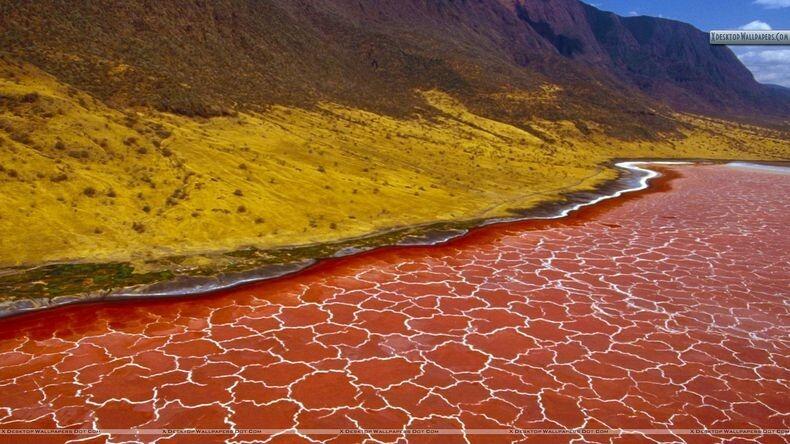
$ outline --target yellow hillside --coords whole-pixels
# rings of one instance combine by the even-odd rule
[[[624,143],[607,138],[593,127],[593,134],[585,137],[569,122],[529,122],[530,132],[472,114],[451,97],[435,91],[423,92],[427,102],[441,112],[438,116],[398,119],[327,103],[311,110],[274,107],[262,113],[198,120],[144,110],[115,110],[31,67],[1,63],[0,72],[0,267],[56,261],[135,260],[177,254],[232,250],[249,245],[260,248],[321,242],[357,236],[393,227],[506,214],[507,208],[524,208],[558,196],[558,192],[589,188],[614,177],[613,171],[600,165],[614,157],[788,158],[787,141],[768,131],[688,116],[676,116],[690,124],[686,137],[675,137],[660,144],[643,142]],[[534,100],[553,100],[545,93]]]

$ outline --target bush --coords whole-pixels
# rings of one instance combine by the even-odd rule
[[[94,197],[96,194],[96,189],[90,186],[83,189],[83,194],[88,197]]]
[[[36,102],[39,98],[39,94],[35,92],[31,93],[29,93],[24,95],[20,97],[20,102],[25,103],[31,103]]]
[[[161,128],[157,128],[156,131],[157,136],[158,136],[163,139],[169,138],[172,133],[171,132]]]
[[[24,132],[17,130],[13,130],[9,135],[11,139],[21,144],[27,145],[31,145],[33,142],[31,138],[29,133]]]
[[[85,159],[89,158],[89,154],[87,150],[72,150],[67,153],[70,157],[77,159]]]

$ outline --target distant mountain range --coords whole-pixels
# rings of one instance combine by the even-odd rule
[[[144,105],[188,115],[212,115],[277,103],[303,105],[325,100],[396,114],[424,111],[417,90],[438,89],[454,94],[477,112],[516,124],[525,118],[582,119],[597,122],[621,135],[640,135],[639,127],[663,128],[669,124],[654,114],[657,108],[721,116],[771,120],[790,116],[790,93],[759,83],[727,47],[709,45],[706,34],[688,24],[654,17],[621,17],[574,0],[349,0],[81,1],[32,0],[0,3],[0,48],[14,58],[33,63],[62,81],[89,92],[113,105]],[[546,84],[556,88],[560,99],[549,103],[503,103],[499,94],[510,91],[535,91]]]

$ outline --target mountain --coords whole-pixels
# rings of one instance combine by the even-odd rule
[[[631,134],[629,123],[637,116],[637,125],[667,126],[663,120],[650,117],[658,106],[721,116],[787,116],[790,110],[788,97],[758,83],[727,47],[708,45],[706,34],[685,23],[651,17],[620,17],[574,0],[311,0],[125,1],[15,1],[0,4],[0,44],[12,57],[33,63],[60,79],[117,106],[142,105],[189,115],[211,115],[278,103],[303,105],[325,100],[395,114],[411,113],[423,103],[414,89],[440,89],[462,98],[469,106],[487,115],[514,122],[538,115],[553,119],[590,119]],[[495,94],[508,91],[533,90],[546,83],[560,86],[562,106],[541,104],[503,104]]]
[[[624,80],[650,96],[683,110],[734,115],[762,110],[781,115],[788,112],[788,95],[781,96],[755,81],[751,73],[726,46],[709,45],[707,34],[686,23],[648,16],[622,17],[573,0],[531,1],[520,0],[514,3],[515,12],[546,39],[553,42],[558,52],[565,56],[592,66],[600,66],[609,74]]]

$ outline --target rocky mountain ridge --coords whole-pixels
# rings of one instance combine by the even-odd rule
[[[0,5],[0,40],[6,56],[27,62],[116,106],[147,106],[189,115],[216,115],[242,108],[282,104],[308,106],[321,100],[397,114],[425,112],[416,90],[438,89],[452,94],[480,113],[516,124],[531,117],[594,121],[628,135],[636,134],[629,125],[664,128],[668,123],[651,116],[662,107],[716,116],[782,118],[790,113],[789,95],[758,83],[728,48],[708,45],[706,34],[685,23],[651,17],[620,17],[575,0],[273,0],[263,1],[239,0],[156,2],[147,0],[91,2],[8,1]],[[499,95],[522,91],[533,93],[549,85],[559,91],[555,101],[503,101]]]

